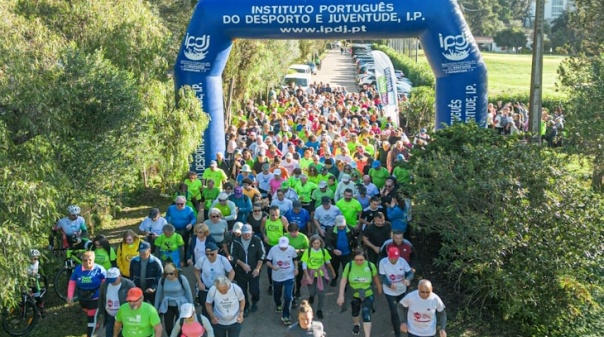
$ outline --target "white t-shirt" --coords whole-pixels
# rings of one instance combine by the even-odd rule
[[[403,306],[408,308],[407,323],[409,333],[419,336],[434,336],[436,333],[436,311],[440,312],[446,308],[440,297],[432,292],[426,300],[420,298],[418,290],[415,290],[406,295],[400,302]]]
[[[270,182],[274,177],[273,173],[269,173],[265,175],[262,171],[260,173],[256,175],[256,179],[258,182],[258,187],[263,190],[266,191],[270,191]]]
[[[383,290],[386,295],[397,296],[403,294],[407,289],[403,282],[405,279],[405,274],[411,270],[410,266],[403,258],[399,258],[396,264],[392,264],[387,257],[382,259],[379,263],[379,274],[387,276],[391,283],[396,285],[396,290],[393,290],[389,287],[385,285],[383,286]]]
[[[198,261],[205,257],[205,243],[207,239],[206,238],[203,242],[196,238],[196,242],[195,247],[193,251],[193,253],[195,257],[195,261]]]
[[[314,215],[314,219],[317,220],[323,229],[330,227],[335,225],[335,219],[337,215],[342,215],[342,212],[335,206],[331,204],[330,208],[326,211],[322,205],[317,207]]]
[[[209,290],[208,295],[206,299],[206,303],[214,303],[213,311],[218,320],[218,324],[223,325],[230,325],[236,323],[240,307],[239,302],[245,298],[242,290],[237,284],[232,283],[226,294],[220,293],[214,285]]]
[[[148,232],[156,234],[158,236],[162,234],[163,232],[163,228],[167,223],[166,219],[165,218],[160,216],[157,221],[153,221],[152,219],[148,217],[144,219],[139,227],[140,232],[141,231]]]
[[[295,268],[294,259],[298,256],[295,250],[291,245],[284,251],[281,250],[278,245],[271,247],[267,256],[267,260],[271,262],[273,266],[277,266],[280,268],[277,270],[272,270],[272,277],[273,281],[281,282],[289,280],[294,278],[295,276],[294,272]]]
[[[121,283],[118,285],[108,284],[107,288],[105,308],[108,314],[115,317],[119,308],[121,304],[119,298],[118,292],[121,287]]]
[[[232,266],[226,257],[222,255],[218,255],[216,260],[212,263],[204,256],[196,261],[195,266],[196,270],[201,270],[201,277],[202,281],[207,288],[214,286],[214,280],[219,276],[226,276],[233,269]]]

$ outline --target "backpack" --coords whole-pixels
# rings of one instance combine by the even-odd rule
[[[343,272],[348,268],[348,270],[349,274],[352,266],[352,261],[353,263],[352,259],[351,262],[350,260],[344,269]],[[373,276],[374,270],[374,269],[371,262],[367,260],[366,262],[368,263],[370,270],[372,276]]]
[[[321,248],[321,250],[323,257],[324,265],[326,261],[325,256],[325,248]],[[310,257],[311,249],[313,248],[309,247],[305,253],[305,255],[306,253],[309,259]],[[304,255],[303,253],[302,258]]]
[[[202,337],[207,337],[208,333],[207,330],[203,324],[203,321],[200,313],[196,313],[197,319],[197,320],[204,328],[204,335],[203,333]],[[185,318],[180,318],[179,320],[180,326],[180,330],[178,335],[181,336],[182,334],[182,327],[184,323]]]
[[[183,291],[185,290],[182,279],[182,275],[179,274],[178,276],[178,280],[180,284],[182,289],[183,289]],[[165,282],[166,277],[162,277],[160,281],[161,286],[163,287]]]

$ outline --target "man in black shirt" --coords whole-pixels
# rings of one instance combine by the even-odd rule
[[[381,246],[383,245],[386,240],[390,239],[391,233],[391,224],[385,221],[384,213],[378,212],[374,214],[373,224],[367,227],[363,233],[363,237],[362,239],[363,243],[367,249],[368,260],[376,264],[378,263],[378,259]]]

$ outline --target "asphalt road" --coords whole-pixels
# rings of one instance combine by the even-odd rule
[[[276,313],[273,297],[267,294],[268,282],[268,276],[264,267],[261,274],[261,296],[259,304],[259,310],[245,318],[243,325],[241,336],[248,337],[283,336],[287,328],[280,320],[281,314]],[[341,55],[338,48],[327,52],[320,71],[313,77],[313,81],[327,83],[334,87],[345,86],[348,92],[354,92],[358,91],[354,78],[355,70],[350,55]],[[327,336],[334,337],[352,336],[353,325],[349,300],[346,305],[347,309],[344,313],[336,303],[339,288],[327,286],[323,312],[325,316],[322,320]],[[385,295],[377,295],[374,304],[376,311],[372,316],[373,325],[372,330],[372,336],[386,337],[393,336],[388,306],[385,300]],[[188,276],[191,284],[195,283],[192,277],[192,271],[190,267],[183,271]],[[302,288],[302,299],[308,298],[308,289]],[[292,323],[296,321],[296,309],[292,309]],[[316,299],[313,308],[316,312]],[[362,328],[360,337],[364,335]]]

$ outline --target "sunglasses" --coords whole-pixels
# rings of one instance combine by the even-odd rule
[[[419,291],[419,293],[426,294],[430,294],[430,291]]]
[[[204,255],[209,256],[213,256],[217,254],[215,253],[207,253]]]
[[[221,217],[217,215],[213,215],[213,216],[210,217],[212,218],[219,218]]]
[[[184,203],[176,203],[176,205],[180,206],[184,205]]]
[[[253,212],[260,212],[263,210],[253,210]]]
[[[168,276],[172,276],[176,273],[172,272],[166,272],[165,275]]]

